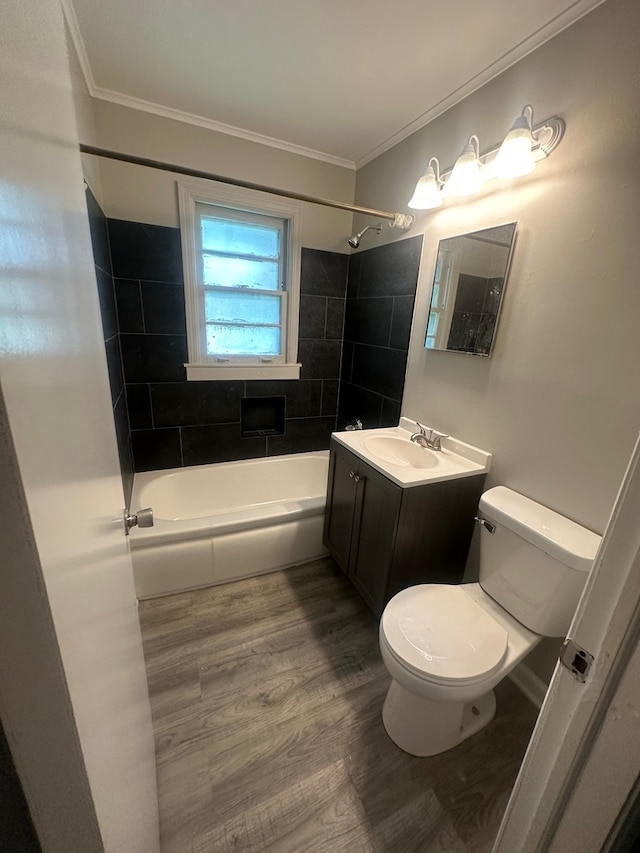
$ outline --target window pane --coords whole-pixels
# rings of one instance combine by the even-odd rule
[[[268,290],[279,290],[279,263],[271,261],[257,261],[203,254],[203,284],[227,287],[247,287]]]
[[[225,326],[213,324],[207,324],[207,355],[271,355],[276,356],[280,354],[280,347],[281,331],[279,327]]]
[[[280,229],[260,225],[229,220],[216,219],[203,216],[201,220],[202,245],[204,250],[219,251],[234,254],[254,255],[269,258],[278,258],[280,250]]]
[[[277,296],[263,295],[259,293],[238,291],[223,292],[217,291],[206,291],[205,296],[205,322],[249,323],[254,324],[280,324],[281,298]]]
[[[433,311],[429,314],[428,323],[427,335],[431,336],[435,336],[437,331],[439,315]]]

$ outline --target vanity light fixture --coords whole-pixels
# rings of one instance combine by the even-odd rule
[[[413,195],[408,204],[409,208],[420,209],[432,209],[441,206],[443,202],[441,192],[443,182],[439,173],[439,162],[437,158],[432,157],[425,172],[418,181]],[[435,169],[431,164],[435,163]]]
[[[531,128],[533,117],[533,109],[531,105],[526,105],[506,136],[495,158],[493,168],[496,177],[505,178],[519,177],[528,174],[534,170],[536,165],[532,152],[533,141]]]
[[[408,206],[414,209],[424,210],[438,208],[446,198],[470,195],[480,190],[488,180],[516,178],[531,173],[538,161],[549,156],[562,139],[565,129],[564,119],[554,117],[534,126],[532,105],[526,105],[501,144],[480,154],[478,137],[474,134],[469,139],[453,167],[445,171],[441,178],[437,158],[431,158],[427,170],[420,178]],[[432,169],[432,163],[436,163],[436,169]]]
[[[443,197],[471,195],[479,190],[484,182],[481,172],[479,145],[479,138],[475,134],[470,137],[468,142],[464,147],[455,164],[453,170],[442,191]]]

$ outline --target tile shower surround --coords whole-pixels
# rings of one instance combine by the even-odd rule
[[[129,505],[133,484],[134,466],[122,361],[120,347],[120,340],[106,218],[91,191],[87,187],[86,198],[102,322],[116,434],[125,501]]]
[[[139,471],[274,455],[328,448],[330,433],[335,429],[348,259],[346,255],[310,249],[302,249],[299,346],[299,358],[303,366],[300,380],[220,381],[186,382],[184,366],[187,353],[180,233],[179,229],[108,219],[118,321],[135,468]],[[241,434],[240,402],[244,396],[284,396],[286,400],[285,435],[242,438]]]
[[[417,285],[423,237],[420,235],[367,250],[351,256],[349,265],[340,390],[337,425],[340,430],[357,416],[369,428],[395,426],[399,420],[413,310]]]
[[[368,427],[396,424],[398,420],[422,237],[367,250],[351,257],[313,249],[302,250],[299,353],[303,368],[300,380],[186,382],[183,364],[187,356],[179,229],[104,218],[94,198],[87,193],[110,376],[125,490],[128,496],[134,468],[139,471],[328,448],[330,431],[335,430],[346,299],[347,319],[342,367],[346,380],[341,395],[338,428],[358,415]],[[285,435],[241,438],[240,401],[243,396],[286,396]]]
[[[459,278],[447,349],[488,355],[491,347],[504,281],[502,277],[487,278],[461,273]]]

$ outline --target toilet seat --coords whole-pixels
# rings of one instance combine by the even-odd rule
[[[389,652],[401,665],[424,680],[455,685],[465,685],[484,680],[499,669],[507,653],[509,634],[499,623],[465,592],[463,586],[440,584],[424,584],[405,589],[391,599],[384,610],[381,622],[381,632]]]

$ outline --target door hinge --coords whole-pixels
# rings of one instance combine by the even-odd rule
[[[574,640],[567,638],[562,645],[559,655],[559,659],[563,666],[569,670],[577,681],[581,683],[585,683],[590,672],[594,661],[594,656],[577,644]]]

